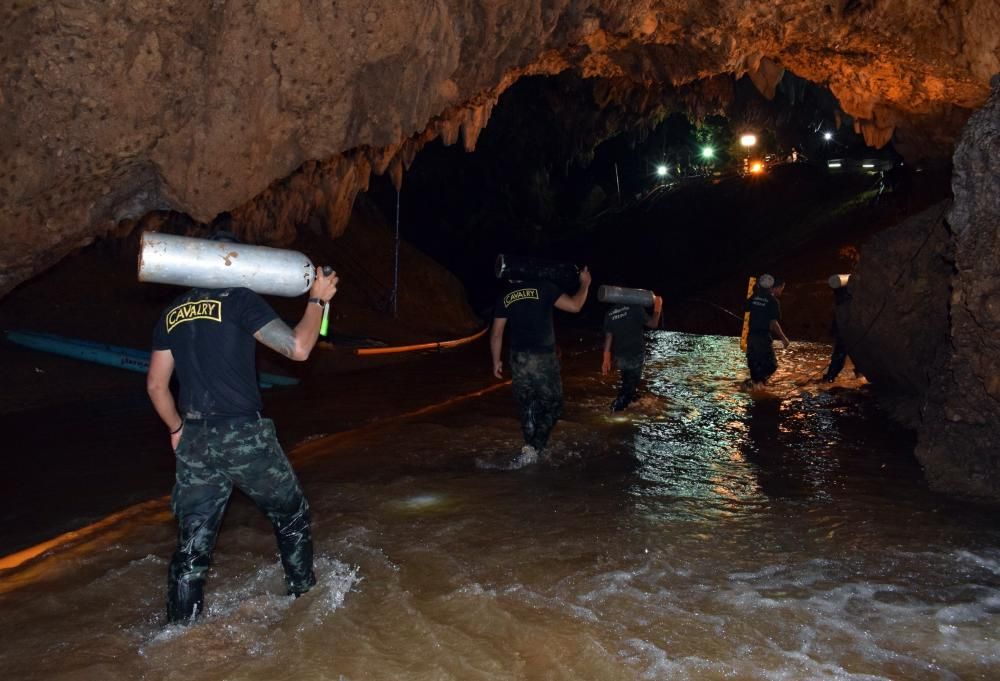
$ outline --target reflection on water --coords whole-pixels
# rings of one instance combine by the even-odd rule
[[[74,553],[58,554],[0,579],[24,583],[0,594],[3,679],[991,679],[1000,665],[1000,534],[990,512],[943,500],[926,491],[911,455],[912,439],[889,425],[871,403],[860,379],[827,386],[808,381],[825,367],[827,347],[798,345],[778,356],[781,368],[768,394],[751,396],[738,390],[745,371],[735,339],[659,333],[650,340],[646,395],[623,416],[609,413],[614,380],[600,376],[598,351],[570,352],[564,358],[567,407],[545,462],[514,471],[502,469],[521,446],[512,398],[507,389],[438,412],[306,446],[300,472],[314,511],[320,585],[300,600],[285,597],[269,525],[246,501],[236,500],[226,518],[208,588],[208,616],[194,627],[162,629],[164,576],[174,534],[170,523],[135,521],[128,531]]]

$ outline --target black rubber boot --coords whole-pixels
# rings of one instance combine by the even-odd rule
[[[180,575],[181,569],[186,562],[184,555],[175,554],[168,577],[167,612],[167,618],[168,624],[188,624],[193,622],[204,609],[204,599],[203,595],[204,579],[185,579]]]
[[[316,583],[313,567],[313,546],[311,537],[310,518],[308,506],[303,496],[301,504],[297,512],[288,517],[273,520],[274,528],[285,576],[288,593],[297,597],[309,591]]]

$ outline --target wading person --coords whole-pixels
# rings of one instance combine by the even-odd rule
[[[842,370],[849,355],[847,345],[839,328],[838,317],[842,315],[846,305],[851,301],[851,296],[846,285],[840,285],[833,289],[834,305],[834,317],[831,327],[831,334],[834,342],[829,365],[823,377],[824,382],[834,382]]]
[[[605,375],[610,374],[613,354],[614,361],[621,373],[621,381],[617,397],[612,403],[611,412],[623,411],[637,396],[644,363],[644,328],[658,328],[662,309],[662,297],[654,296],[652,316],[641,305],[617,304],[612,306],[607,310],[604,321],[605,338],[601,373]]]
[[[164,311],[155,328],[146,388],[156,411],[168,428],[176,459],[176,479],[170,503],[178,523],[178,544],[169,566],[167,602],[168,623],[190,621],[204,610],[203,588],[219,528],[234,485],[248,495],[273,524],[289,594],[299,596],[315,584],[309,508],[293,469],[279,444],[272,420],[260,417],[262,407],[255,366],[255,345],[258,341],[295,361],[306,361],[316,342],[325,306],[336,293],[338,280],[335,272],[327,276],[318,268],[302,318],[292,330],[258,294],[246,288],[192,289],[179,297]],[[175,370],[179,378],[179,410],[168,385]]]
[[[759,277],[752,296],[746,300],[745,311],[750,312],[746,355],[748,367],[750,372],[749,387],[753,389],[761,389],[777,369],[777,362],[773,348],[774,337],[780,338],[784,348],[789,346],[790,342],[780,325],[781,315],[779,299],[785,287],[784,281],[765,273]]]
[[[579,274],[579,287],[573,297],[563,293],[557,285],[547,281],[525,281],[511,282],[497,300],[490,339],[493,373],[496,378],[502,378],[501,350],[505,328],[510,325],[510,363],[514,395],[519,405],[522,430],[525,444],[518,461],[521,466],[534,463],[547,444],[550,435],[561,413],[563,396],[559,361],[556,355],[552,307],[575,314],[583,308],[592,278],[586,267]]]

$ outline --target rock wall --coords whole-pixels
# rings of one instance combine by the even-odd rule
[[[896,226],[879,233],[864,244],[860,261],[851,276],[849,288],[852,297],[849,304],[838,308],[838,325],[847,341],[854,366],[877,386],[897,419],[914,429],[919,428],[933,373],[946,363],[948,353],[950,285],[954,269],[951,237],[945,217],[950,201],[932,207]]]
[[[934,208],[881,234],[866,245],[850,285],[853,296],[844,326],[852,356],[860,370],[886,395],[898,418],[918,430],[917,456],[932,487],[948,493],[994,500],[1000,499],[1000,75],[993,78],[993,93],[986,105],[969,119],[954,153],[953,201]]]
[[[954,205],[948,217],[954,237],[955,273],[951,282],[949,356],[947,363],[933,373],[916,453],[933,485],[943,490],[1000,499],[1000,76],[993,78],[993,94],[987,105],[970,119],[955,150],[953,179]]]
[[[472,148],[499,94],[520,76],[575,68],[588,77],[625,78],[676,86],[726,73],[747,74],[768,94],[785,68],[830,88],[870,142],[881,145],[893,134],[926,150],[948,148],[960,123],[988,97],[988,76],[999,70],[1000,8],[994,0],[947,2],[827,0],[446,0],[101,0],[13,0],[3,4],[0,71],[0,294],[121,222],[155,209],[175,209],[204,222],[223,210],[242,210],[254,230],[269,230],[282,215],[292,221],[307,209],[321,209],[331,235],[343,230],[354,196],[366,186],[371,172],[390,172],[397,183],[421,144],[437,137]],[[301,167],[306,178],[291,202],[252,201]]]

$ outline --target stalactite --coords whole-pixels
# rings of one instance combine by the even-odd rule
[[[272,3],[220,15],[212,4],[182,0],[176,13],[156,3],[130,5],[124,22],[117,4],[84,3],[67,23],[55,4],[35,3],[11,12],[0,49],[3,136],[0,140],[0,231],[7,247],[0,254],[0,295],[118,221],[162,208],[182,211],[203,222],[223,210],[245,211],[254,230],[265,231],[262,209],[241,206],[271,201],[270,219],[290,223],[322,202],[335,234],[353,195],[368,183],[367,172],[391,173],[397,182],[413,151],[436,137],[474,149],[498,96],[520,77],[576,69],[586,77],[624,78],[650,87],[637,93],[639,107],[658,106],[653,87],[685,86],[746,70],[765,94],[771,94],[784,67],[816,83],[827,83],[870,142],[880,145],[916,117],[927,134],[908,137],[939,145],[917,153],[945,154],[962,118],[950,115],[948,105],[967,113],[987,99],[989,75],[1000,70],[995,28],[1000,22],[997,3],[890,3],[867,0],[837,5],[786,0],[748,5],[740,0],[648,0],[639,3],[511,0],[503,13],[489,5],[442,0],[442,11],[427,13],[425,2],[398,0],[390,13],[332,11],[326,2],[299,0],[278,13]],[[338,167],[336,185],[311,198],[284,201],[275,194],[283,178],[316,161]],[[689,96],[700,115],[718,105]],[[899,121],[871,115],[879,107],[900,113]],[[280,239],[285,226],[270,229]],[[336,156],[352,159],[343,168]]]

